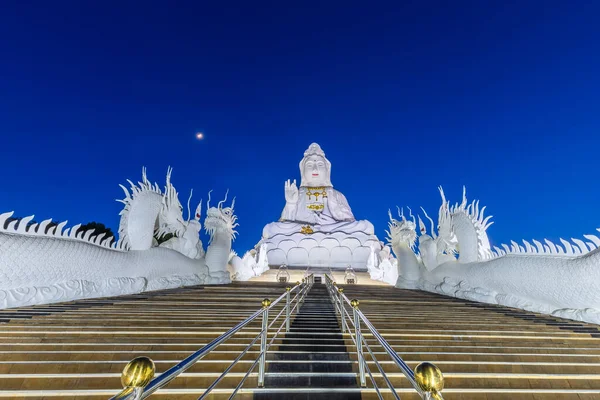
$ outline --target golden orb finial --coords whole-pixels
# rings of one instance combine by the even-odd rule
[[[342,288],[338,288],[338,292],[341,293],[345,292],[344,291],[344,289]]]
[[[296,285],[299,285],[300,283],[300,281],[298,281],[297,280]]]
[[[267,298],[265,298],[261,303],[263,308],[267,308],[268,307],[271,305],[271,300]]]
[[[431,393],[435,395],[442,391],[444,387],[444,380],[443,375],[439,368],[433,364],[428,362],[422,362],[416,366],[414,372],[416,381],[419,386],[424,392]]]
[[[291,291],[291,287],[289,286],[287,286],[286,289],[286,291],[289,291],[287,292]]]
[[[351,302],[351,306],[354,308],[358,308],[360,303],[359,304],[359,300],[356,299],[352,299]]]
[[[150,358],[141,356],[130,361],[123,370],[121,377],[121,382],[124,388],[142,388],[147,386],[155,375],[155,367],[154,363]]]

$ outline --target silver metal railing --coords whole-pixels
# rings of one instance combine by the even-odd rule
[[[259,368],[258,375],[258,387],[264,387],[266,367],[266,357],[270,347],[284,327],[287,333],[290,329],[290,321],[295,312],[297,313],[314,281],[314,276],[310,275],[292,287],[287,287],[285,292],[272,302],[268,299],[262,300],[262,307],[250,316],[158,376],[154,377],[155,367],[153,361],[146,357],[139,357],[129,362],[123,371],[121,379],[124,389],[118,394],[110,398],[110,400],[140,400],[146,398],[170,382],[220,345],[257,319],[262,316],[261,330],[240,353],[224,371],[206,390],[198,399],[204,399],[248,352],[260,338],[260,352],[229,398],[232,399],[243,386],[248,377],[254,370],[258,363]],[[269,322],[269,312],[285,298],[285,304],[276,316]],[[284,318],[269,342],[269,331],[280,318]]]
[[[359,308],[359,301],[355,299],[350,300],[344,293],[344,289],[337,286],[331,275],[325,275],[325,281],[330,297],[336,311],[340,318],[340,325],[343,333],[348,333],[356,348],[358,364],[358,377],[361,388],[367,387],[367,374],[379,399],[383,399],[380,389],[367,363],[365,356],[365,348],[395,399],[401,399],[363,334],[363,325],[367,330],[391,358],[421,397],[425,399],[443,400],[441,392],[443,388],[443,376],[440,370],[433,364],[426,362],[420,363],[413,371],[381,335]],[[348,306],[352,311],[352,316],[348,310]]]

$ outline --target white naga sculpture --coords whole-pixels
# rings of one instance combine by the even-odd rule
[[[586,240],[572,239],[572,243],[560,238],[562,246],[545,239],[544,243],[534,240],[530,243],[524,240],[522,245],[515,242],[491,249],[486,230],[492,224],[490,216],[484,217],[485,207],[479,208],[479,201],[468,204],[464,191],[462,203],[451,206],[440,189],[442,204],[439,210],[437,235],[432,221],[423,209],[423,213],[432,225],[429,233],[419,216],[420,235],[418,241],[418,252],[413,251],[417,235],[415,219],[407,220],[402,214],[399,221],[390,216],[390,240],[398,260],[399,277],[396,286],[402,288],[416,288],[476,301],[497,304],[579,320],[600,324],[600,292],[597,287],[600,280],[600,238],[594,235],[583,235]]]
[[[48,230],[50,220],[32,224],[33,216],[7,222],[13,212],[0,214],[0,308],[4,308],[96,297],[112,296],[198,284],[230,283],[227,264],[232,242],[235,235],[236,220],[232,207],[222,207],[225,200],[212,208],[207,201],[207,216],[204,221],[205,229],[211,236],[211,243],[205,255],[199,238],[201,202],[193,216],[184,221],[182,208],[177,193],[170,180],[171,173],[169,169],[164,193],[147,179],[145,169],[142,174],[142,181],[137,184],[129,181],[130,190],[121,185],[125,193],[119,228],[120,238],[116,243],[112,237],[104,240],[104,234],[95,235],[93,230],[78,232],[80,225],[65,229],[66,221]],[[155,237],[172,234],[172,238],[158,246]]]
[[[398,261],[391,253],[390,246],[386,245],[382,246],[382,250],[378,252],[374,249],[369,259],[368,267],[368,271],[370,274],[371,279],[381,281],[391,285],[395,285],[399,276],[398,271]]]
[[[286,203],[279,222],[270,223],[264,227],[262,242],[268,246],[268,263],[272,266],[286,265],[291,266],[323,266],[346,269],[349,265],[357,269],[366,269],[372,244],[380,249],[380,244],[374,233],[373,225],[368,221],[357,221],[354,216],[344,195],[333,188],[330,178],[331,164],[318,144],[312,143],[305,152],[300,164],[301,181],[299,189],[296,185],[296,181],[286,181],[284,190]]]
[[[254,277],[260,276],[265,272],[269,270],[269,267],[266,254],[266,244],[260,244],[258,252],[254,249],[246,252],[242,259],[233,251],[231,255],[229,265],[229,270],[231,274],[231,279],[235,281],[246,281]]]

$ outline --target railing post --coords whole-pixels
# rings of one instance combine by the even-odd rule
[[[286,289],[286,332],[289,332],[290,328],[290,321],[291,301],[290,295],[291,287],[289,286]]]
[[[362,334],[360,327],[360,318],[358,314],[359,301],[356,299],[352,299],[351,303],[353,310],[355,329],[355,333],[357,353],[359,372],[360,383],[361,387],[366,387],[365,364],[363,352]]]
[[[260,357],[259,366],[258,387],[264,387],[265,369],[266,359],[267,345],[268,323],[268,310],[271,303],[270,299],[264,299],[262,302],[263,311],[262,328],[261,344],[260,348],[261,352]]]
[[[339,309],[337,305],[338,301],[336,293],[337,293],[338,289],[336,285],[334,283],[331,287],[330,293],[331,299],[334,304],[334,309],[336,314],[339,313]]]
[[[299,313],[301,296],[302,296],[302,288],[300,285],[300,283],[302,282],[298,281],[296,282],[296,286],[298,286],[298,292],[296,298],[296,315]]]
[[[342,333],[345,333],[346,331],[345,311],[344,306],[343,293],[344,289],[339,287],[338,292],[338,296],[339,308],[341,320],[341,329]]]
[[[336,314],[340,311],[339,310],[337,306],[337,296],[336,294],[338,290],[338,288],[335,282],[330,281],[329,292],[329,294],[334,305],[334,309]]]
[[[306,281],[306,279],[305,277],[302,281],[302,295],[300,301],[301,299],[301,304],[304,304],[305,297],[307,292],[308,285]]]

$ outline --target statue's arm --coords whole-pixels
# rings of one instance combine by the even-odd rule
[[[296,185],[296,181],[290,182],[290,180],[286,180],[284,191],[285,195],[286,203],[280,219],[282,221],[293,221],[296,219],[297,209],[297,205],[299,197],[299,191]]]
[[[293,221],[296,219],[297,203],[298,202],[286,202],[286,204],[282,212],[280,220],[283,221]]]
[[[332,193],[329,200],[333,202],[332,207],[329,208],[332,213],[334,218],[339,221],[355,221],[355,218],[349,205],[344,195],[340,192],[332,188]]]

